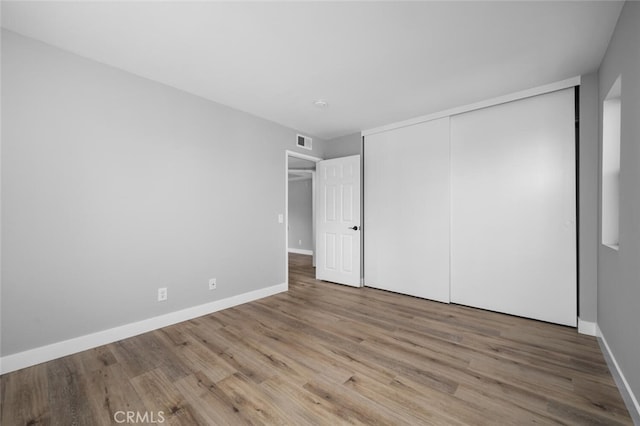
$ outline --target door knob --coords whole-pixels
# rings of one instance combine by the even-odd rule
[[[353,229],[351,230],[357,231],[359,229],[358,226],[354,226],[347,229]]]

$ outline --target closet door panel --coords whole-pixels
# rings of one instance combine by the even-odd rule
[[[377,288],[449,303],[449,223],[450,217],[449,174],[449,117],[367,136],[364,143],[364,229],[365,285]]]
[[[457,303],[567,325],[576,326],[577,317],[576,224],[574,89],[564,90],[465,113],[451,118],[451,301]]]

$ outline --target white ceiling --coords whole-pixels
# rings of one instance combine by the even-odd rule
[[[620,2],[573,1],[495,2],[81,2],[2,2],[2,24],[5,28],[67,50],[284,125],[310,135],[327,139],[550,83],[597,70],[622,7]],[[319,109],[311,103],[320,98],[328,100],[329,108]]]

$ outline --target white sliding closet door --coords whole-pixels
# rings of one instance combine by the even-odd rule
[[[367,136],[364,143],[364,194],[365,285],[401,293],[449,303],[449,173],[449,117]]]
[[[451,118],[451,298],[453,302],[575,327],[577,318],[575,150],[574,92],[572,88],[461,114]]]

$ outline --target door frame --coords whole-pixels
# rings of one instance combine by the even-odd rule
[[[289,280],[289,253],[288,249],[289,227],[289,181],[288,177],[289,169],[288,162],[290,157],[311,161],[315,163],[322,161],[322,158],[289,150],[285,150],[285,160],[284,165],[285,171],[284,175],[285,181],[285,207],[284,211],[285,237],[285,282],[288,290]],[[316,250],[315,233],[315,171],[310,171],[312,178],[312,241],[313,249],[312,262],[315,267],[315,254]]]

